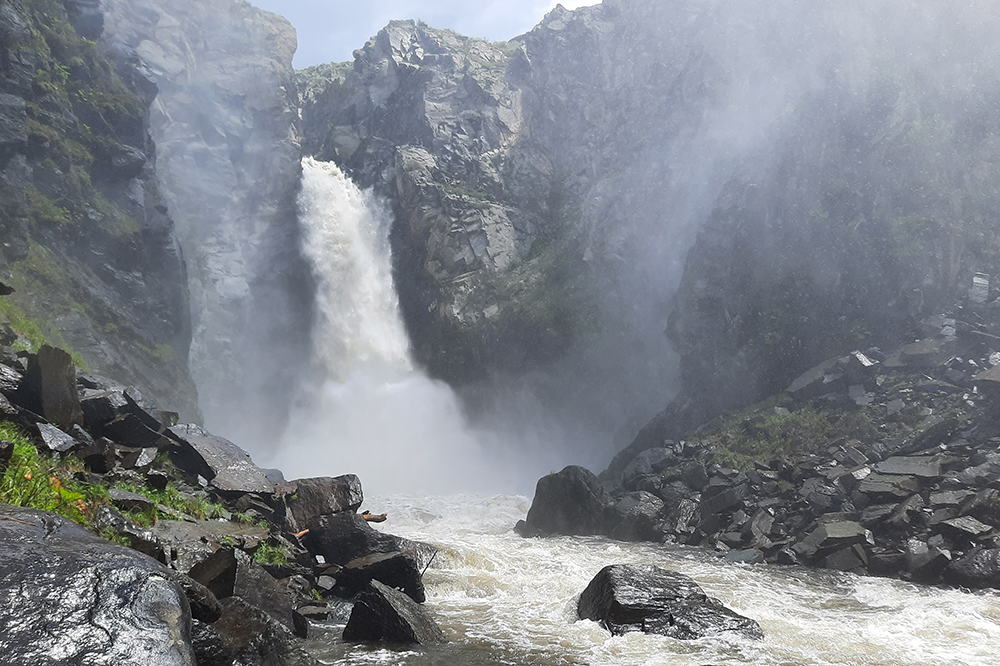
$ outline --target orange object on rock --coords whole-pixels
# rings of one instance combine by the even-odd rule
[[[378,523],[383,522],[388,518],[386,513],[379,514],[377,515],[373,514],[369,511],[364,511],[361,515],[366,521]]]

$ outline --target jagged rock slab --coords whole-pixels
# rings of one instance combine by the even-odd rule
[[[382,641],[395,643],[414,644],[441,643],[446,641],[443,633],[425,609],[404,594],[373,579],[365,591],[360,594],[353,607],[350,618],[343,632],[343,640],[348,641],[377,642]]]
[[[194,651],[198,658],[198,664],[211,663],[210,659],[234,657],[235,662],[222,661],[217,663],[233,663],[257,666],[318,666],[318,662],[297,645],[291,631],[264,611],[248,603],[239,597],[234,596],[220,601],[223,616],[209,626],[199,627],[194,637]]]
[[[613,511],[620,522],[611,530],[610,537],[625,541],[655,540],[660,534],[656,531],[655,526],[665,506],[664,500],[646,491],[637,491],[628,494],[615,505]]]
[[[13,666],[37,666],[49,664],[85,664],[99,666],[194,666],[195,660],[190,641],[190,614],[184,590],[158,562],[140,553],[99,538],[60,516],[27,509],[0,506],[0,624],[3,628],[4,663]]]
[[[229,492],[271,494],[276,489],[260,469],[254,464],[249,454],[228,440],[213,435],[196,425],[188,424],[175,426],[168,431],[172,437],[181,443],[175,462],[178,466],[192,473],[200,474],[211,481],[212,485],[219,490]]]
[[[401,591],[416,602],[422,603],[427,599],[421,577],[421,572],[413,556],[400,552],[394,553],[375,553],[349,562],[336,575],[336,594],[349,598],[366,588],[369,582],[374,580]]]
[[[958,585],[972,589],[1000,588],[1000,550],[996,548],[977,551],[950,564],[944,574],[944,579],[951,584]]]
[[[612,503],[612,499],[597,476],[580,466],[568,466],[559,472],[545,476],[537,482],[535,494],[526,518],[528,530],[535,530],[544,534],[590,535],[603,533],[605,525],[605,511]]]
[[[70,435],[57,427],[53,425],[45,423],[38,423],[34,426],[45,449],[53,453],[65,453],[79,446],[80,443]]]
[[[707,596],[697,583],[683,574],[649,565],[611,565],[601,570],[582,593],[577,606],[578,618],[598,621],[615,635],[638,631],[659,634],[683,640],[691,640],[731,631],[751,639],[763,639],[763,633],[758,623],[727,608],[716,599]]]
[[[150,529],[142,527],[125,517],[116,510],[108,506],[102,506],[98,510],[93,522],[95,528],[99,530],[109,530],[116,534],[127,539],[131,548],[150,556],[162,563],[166,563],[166,556],[162,545],[157,537]],[[117,492],[113,490],[109,492]]]
[[[881,474],[906,475],[924,478],[936,478],[941,476],[941,465],[939,461],[931,457],[913,456],[915,457],[895,456],[887,459],[875,465],[875,470]]]
[[[433,547],[375,530],[359,515],[352,513],[341,513],[319,517],[303,538],[304,545],[310,553],[322,555],[327,564],[343,566],[356,559],[377,553],[393,553],[400,552],[410,554],[420,567],[426,566],[435,551]]]
[[[227,544],[242,548],[252,548],[268,537],[268,530],[259,526],[212,520],[205,520],[192,522],[177,520],[161,520],[151,529],[164,546],[175,555],[172,566],[181,571],[188,571],[197,564]]]

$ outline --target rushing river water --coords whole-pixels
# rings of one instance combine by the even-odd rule
[[[740,664],[792,665],[983,665],[1000,663],[1000,595],[929,588],[891,580],[788,567],[728,564],[702,549],[616,542],[601,538],[521,539],[510,527],[527,513],[529,500],[514,496],[441,498],[373,498],[365,504],[374,511],[388,511],[390,520],[378,527],[392,533],[432,543],[442,549],[424,576],[428,594],[426,606],[451,641],[447,646],[391,649],[345,644],[339,639],[342,626],[330,625],[311,641],[310,650],[325,664],[487,665],[663,665],[692,666]],[[615,563],[651,563],[685,573],[731,608],[758,621],[767,636],[761,643],[732,637],[685,641],[640,634],[613,637],[595,622],[575,620],[576,598],[602,566]]]

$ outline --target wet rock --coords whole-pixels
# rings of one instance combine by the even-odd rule
[[[233,550],[237,565],[236,576],[233,594],[263,611],[295,634],[296,624],[293,615],[291,601],[287,591],[243,550]]]
[[[613,502],[598,477],[580,466],[568,466],[561,471],[544,477],[538,481],[533,501],[526,518],[527,528],[546,534],[585,535],[602,534],[605,530],[605,511]]]
[[[624,541],[658,540],[659,532],[655,529],[658,519],[665,505],[661,499],[646,491],[636,491],[627,495],[614,506],[614,513],[619,520],[618,524],[611,530],[610,537]]]
[[[19,392],[25,377],[20,372],[6,365],[0,364],[0,391],[6,398],[13,399]]]
[[[145,425],[139,418],[132,414],[126,413],[118,416],[97,429],[98,432],[119,443],[134,448],[159,448],[169,445],[169,441],[159,433]]]
[[[974,589],[996,588],[1000,586],[1000,549],[992,549],[980,550],[957,560],[948,566],[943,575],[944,580],[948,583]]]
[[[746,484],[735,486],[710,486],[703,491],[700,507],[700,511],[703,518],[740,506],[747,495],[748,489]]]
[[[128,540],[129,547],[150,556],[162,563],[166,563],[167,559],[162,545],[152,531],[147,528],[142,527],[130,520],[114,509],[108,506],[103,506],[98,509],[93,522],[95,528],[99,530],[108,530],[115,534]]]
[[[913,580],[920,582],[932,582],[938,579],[941,574],[951,563],[950,553],[919,539],[911,539],[906,542],[904,551],[906,571]]]
[[[856,544],[851,546],[837,550],[823,558],[820,564],[823,568],[835,570],[863,573],[867,571],[868,561],[868,556],[863,546]]]
[[[45,423],[36,423],[34,426],[41,442],[45,449],[52,453],[66,453],[81,445],[75,438],[53,425]]]
[[[298,479],[277,488],[276,494],[284,497],[285,504],[287,508],[287,527],[290,532],[297,532],[306,528],[320,516],[339,513],[347,511],[354,512],[361,506],[364,498],[360,479],[355,475],[349,474],[344,476]]]
[[[899,350],[899,363],[906,366],[915,367],[931,367],[945,361],[951,356],[949,340],[945,338],[929,338],[906,345]]]
[[[345,641],[384,642],[411,644],[446,643],[443,633],[425,609],[404,594],[376,581],[371,581],[369,585],[359,596],[355,602],[348,622],[342,634]]]
[[[233,596],[236,583],[237,571],[237,560],[233,549],[224,547],[217,550],[209,556],[196,564],[188,571],[187,575],[205,586],[219,599],[224,599]]]
[[[874,545],[874,538],[871,532],[858,523],[851,521],[841,521],[821,524],[804,539],[792,548],[800,556],[810,560],[821,559],[834,551],[858,544],[867,544]]]
[[[183,514],[176,520],[161,520],[151,528],[161,542],[171,555],[171,566],[180,571],[188,571],[197,564],[225,546],[253,549],[268,536],[268,530],[256,525],[210,520],[183,519]],[[162,505],[159,509],[163,511]]]
[[[421,571],[413,557],[407,554],[397,552],[395,553],[376,553],[359,558],[347,563],[336,575],[336,593],[346,598],[352,597],[366,587],[370,581],[375,580],[394,589],[398,589],[418,603],[423,603],[426,599],[425,591],[421,578]]]
[[[276,488],[253,462],[249,454],[228,440],[212,435],[198,426],[189,424],[172,427],[168,432],[181,443],[174,463],[192,474],[200,474],[210,481],[213,487],[225,492],[272,494]]]
[[[807,400],[837,390],[842,390],[847,387],[842,374],[834,371],[843,359],[838,357],[829,359],[808,370],[791,382],[786,391],[799,400]]]
[[[43,344],[36,354],[29,357],[28,367],[21,390],[21,398],[25,407],[41,415],[64,430],[68,430],[75,424],[83,424],[83,414],[76,385],[76,367],[70,355],[63,350]]]
[[[658,473],[679,462],[670,449],[659,447],[645,450],[635,457],[625,468],[622,473],[622,485],[627,486],[639,477]]]
[[[5,419],[9,419],[16,416],[18,413],[18,409],[13,405],[9,401],[1,392],[0,394],[0,418]]]
[[[430,561],[436,551],[433,547],[375,530],[359,515],[351,513],[341,513],[319,517],[302,540],[309,553],[322,555],[327,564],[343,566],[359,558],[378,553],[404,553],[410,555],[421,569]]]
[[[948,531],[954,537],[958,537],[967,540],[975,540],[992,532],[994,528],[979,521],[971,516],[962,516],[952,519],[943,521],[939,524],[941,528]]]
[[[96,391],[90,390],[85,392],[80,401],[81,407],[84,417],[84,427],[93,430],[98,430],[108,423],[121,416],[127,404],[123,394],[119,391]]]
[[[59,655],[59,663],[152,666],[193,666],[195,662],[190,640],[190,618],[187,598],[168,570],[148,556],[99,538],[67,520],[44,512],[3,506],[0,511],[0,589],[0,623],[3,629],[4,659],[9,664],[52,664],[51,655]]]
[[[891,497],[902,498],[909,497],[920,489],[919,483],[914,477],[908,476],[886,475],[873,473],[865,477],[860,483],[858,487],[859,492],[879,497]]]
[[[223,616],[210,626],[210,632],[206,631],[202,641],[196,646],[199,656],[199,666],[202,666],[200,654],[235,654],[235,663],[250,666],[319,666],[317,662],[296,644],[296,639],[291,631],[262,610],[248,603],[240,597],[234,596],[220,601]]]
[[[109,497],[111,502],[116,508],[127,511],[132,510],[147,510],[155,508],[157,503],[140,494],[133,492],[114,488],[109,490]]]
[[[874,469],[881,474],[900,475],[906,475],[924,478],[939,478],[941,474],[941,465],[939,461],[930,457],[916,457],[894,456],[876,464]]]
[[[962,506],[961,515],[971,516],[983,522],[996,527],[1000,527],[1000,491],[990,488],[980,491],[967,500]]]
[[[731,631],[749,638],[760,639],[764,636],[757,622],[726,608],[716,599],[707,596],[697,583],[682,574],[649,565],[611,565],[601,570],[582,593],[577,606],[578,618],[598,621],[614,635],[637,631],[666,635],[673,638],[689,640]]]

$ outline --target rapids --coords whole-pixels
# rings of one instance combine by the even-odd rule
[[[345,644],[338,639],[342,626],[329,625],[310,644],[310,651],[325,664],[485,665],[654,665],[689,666],[750,664],[754,665],[947,666],[996,664],[1000,653],[1000,595],[931,588],[898,581],[794,567],[727,564],[704,549],[616,542],[601,538],[521,539],[510,527],[526,514],[530,502],[522,496],[464,496],[369,498],[365,507],[389,514],[389,521],[378,526],[387,532],[435,544],[441,551],[423,577],[429,594],[426,606],[452,642],[442,647],[396,649]],[[613,637],[594,622],[574,620],[576,598],[602,566],[621,562],[650,563],[684,572],[731,608],[760,622],[767,638],[758,643],[731,637],[686,641],[639,634]]]

